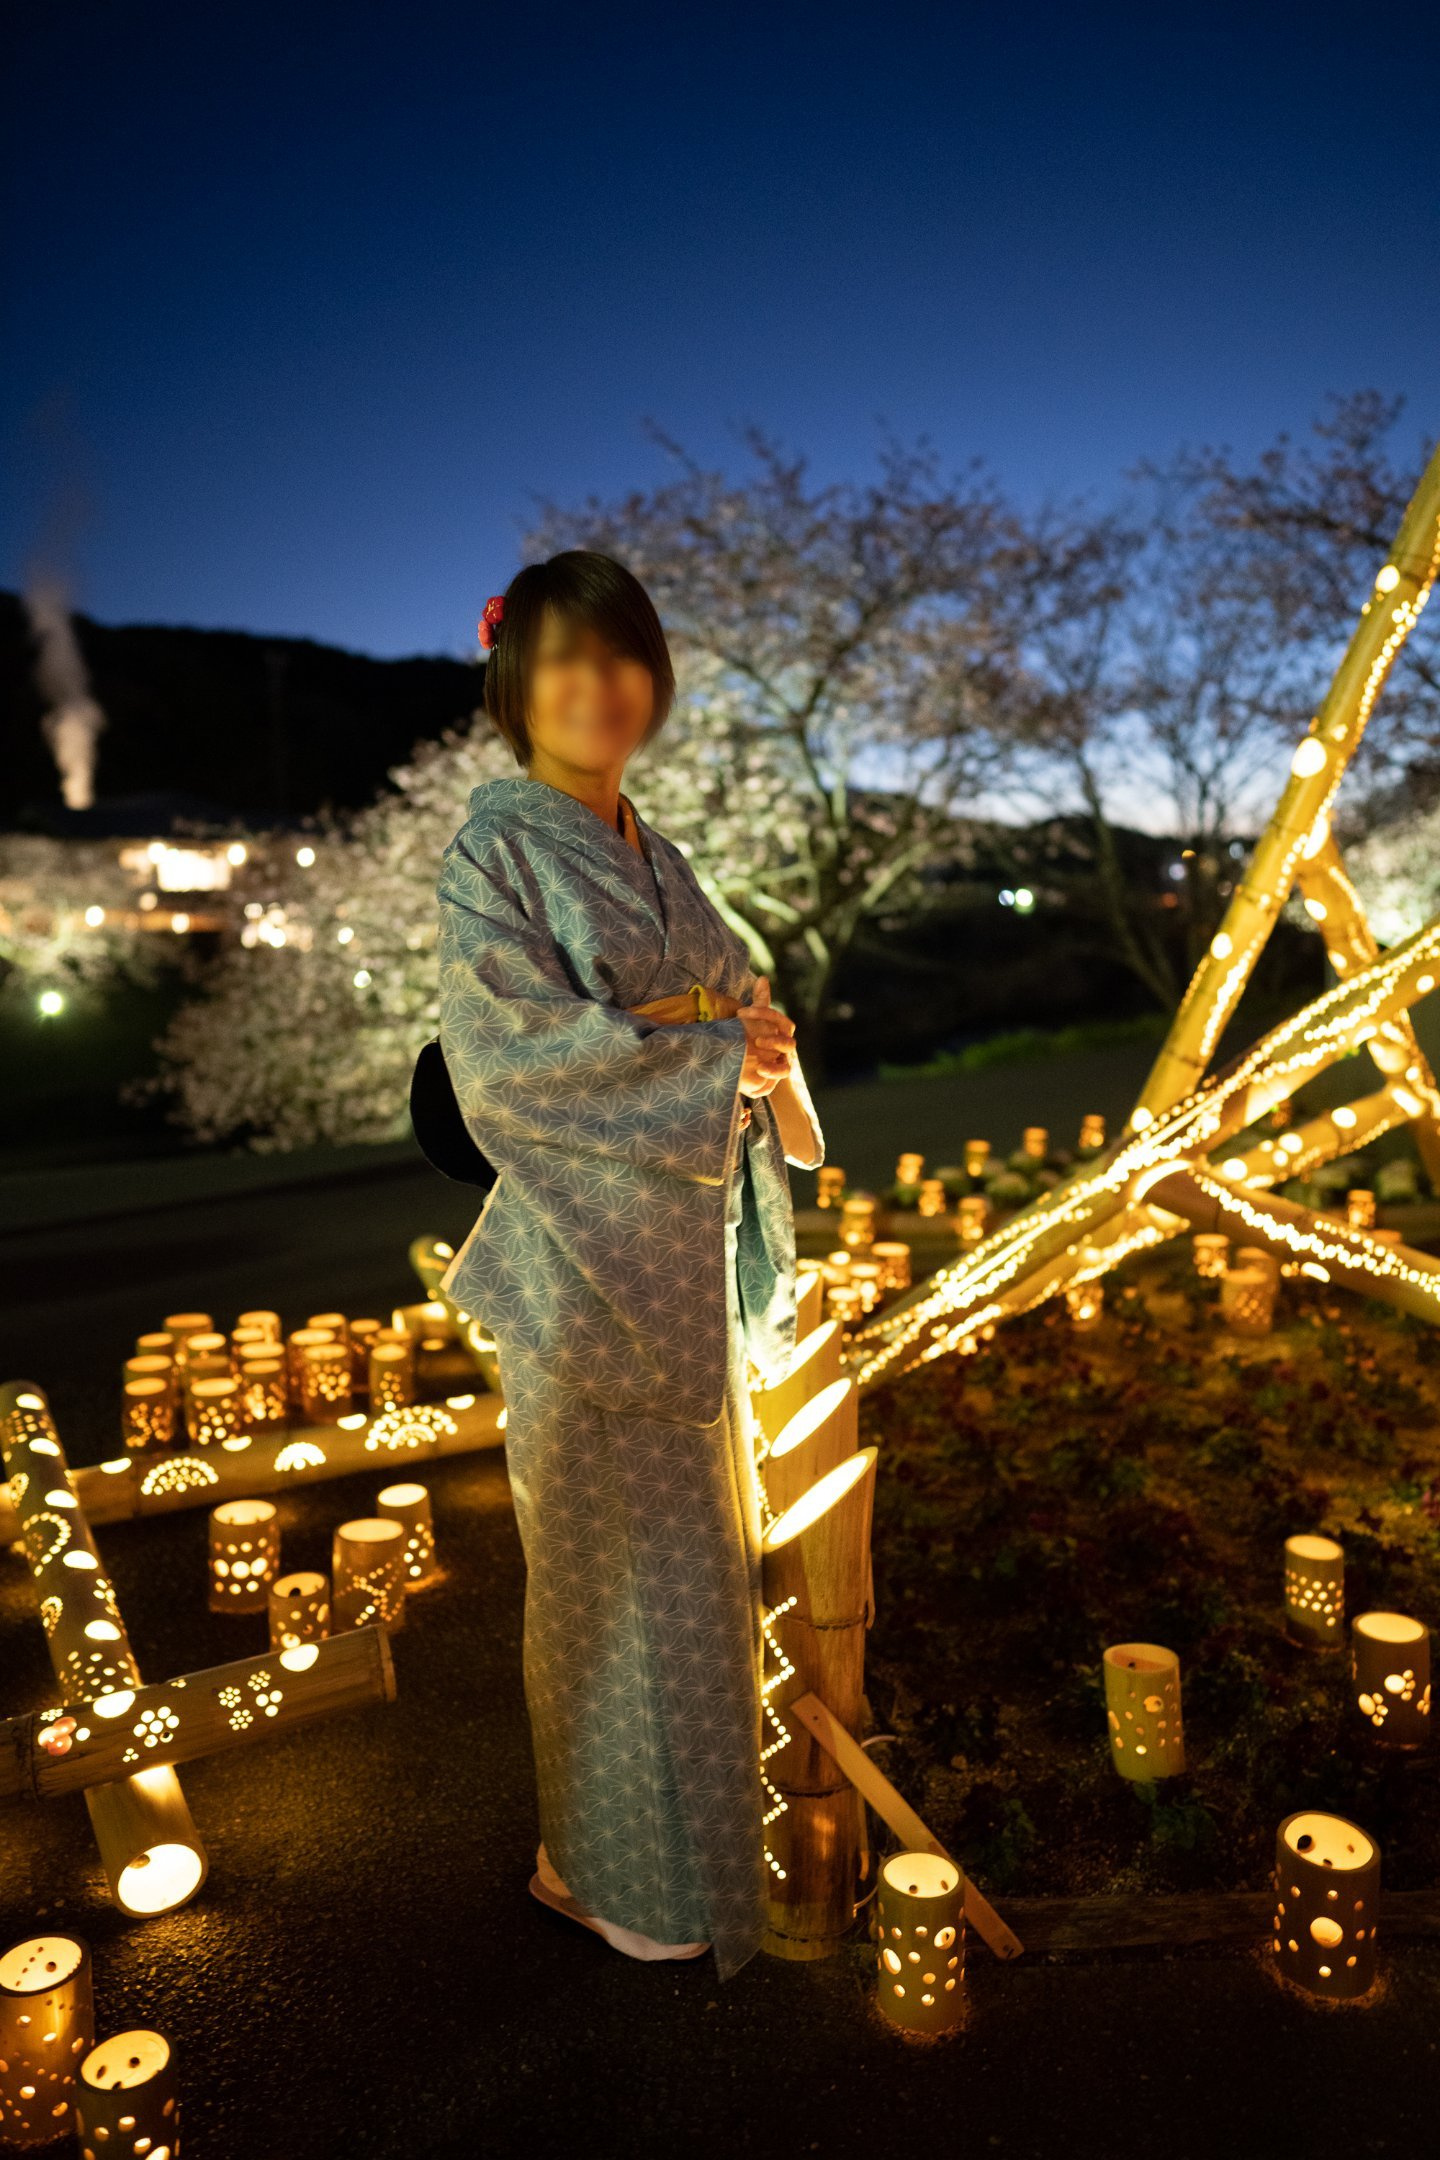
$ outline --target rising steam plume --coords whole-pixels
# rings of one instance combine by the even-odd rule
[[[86,809],[94,803],[97,736],[106,724],[104,712],[90,693],[90,684],[71,621],[63,587],[53,579],[32,579],[25,592],[25,602],[37,648],[35,678],[47,705],[41,727],[57,764],[64,802],[71,809]]]

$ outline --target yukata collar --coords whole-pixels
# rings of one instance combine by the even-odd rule
[[[654,834],[638,812],[634,811],[637,832],[645,853],[638,856],[618,828],[567,792],[524,775],[513,775],[479,783],[471,792],[470,811],[513,812],[543,830],[572,832],[581,843],[605,845],[651,913],[657,912],[668,944],[670,926],[660,851]]]

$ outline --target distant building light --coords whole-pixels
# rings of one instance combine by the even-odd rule
[[[97,905],[92,905],[86,908],[84,915],[84,920],[87,926],[93,928],[99,927],[104,923],[106,910],[101,906]]]
[[[181,935],[190,929],[190,915],[182,911],[172,914],[170,926],[173,932]]]
[[[1186,874],[1183,861],[1178,861],[1168,865],[1168,875],[1175,880],[1183,879]]]
[[[140,895],[139,905],[142,910],[153,910],[158,903],[157,896],[154,891],[146,891]]]
[[[1000,890],[998,897],[1001,906],[1014,906],[1016,894],[1009,888]]]
[[[231,842],[226,849],[226,859],[230,864],[238,866],[244,863],[247,859],[248,851],[243,842]]]
[[[37,1001],[38,1012],[43,1016],[48,1017],[57,1015],[63,1010],[65,1002],[63,995],[59,990],[51,988],[40,991]]]
[[[355,933],[352,926],[345,925],[337,933],[337,941],[344,945],[352,941]]]
[[[1015,890],[1014,897],[1014,906],[1024,913],[1034,907],[1035,899],[1034,893],[1028,888],[1022,887]]]
[[[297,849],[295,860],[302,867],[311,867],[315,861],[315,850],[307,845]]]
[[[372,979],[369,971],[365,969],[359,969],[353,977],[354,987],[363,988],[369,986]]]

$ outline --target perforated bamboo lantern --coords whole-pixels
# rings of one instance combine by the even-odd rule
[[[892,1854],[880,1867],[876,1899],[878,2002],[886,2017],[901,2029],[932,2034],[953,2029],[961,2022],[964,1943],[964,1878],[959,1866],[930,1852]]]
[[[140,1351],[124,1361],[122,1372],[125,1379],[137,1379],[158,1380],[173,1393],[177,1388],[177,1366],[173,1352]]]
[[[872,1261],[856,1261],[852,1266],[849,1279],[851,1287],[859,1292],[862,1315],[867,1315],[878,1306],[881,1296],[881,1268]]]
[[[1037,1162],[1043,1162],[1048,1152],[1049,1141],[1048,1128],[1036,1126],[1024,1129],[1022,1136],[1022,1152]]]
[[[1220,1280],[1226,1275],[1228,1264],[1229,1238],[1225,1233],[1198,1232],[1192,1236],[1192,1251],[1196,1275],[1203,1279]]]
[[[1396,1612],[1372,1611],[1355,1616],[1351,1633],[1351,1674],[1356,1704],[1379,1746],[1412,1750],[1428,1742],[1430,1727],[1431,1683],[1429,1630],[1422,1622]]]
[[[275,1339],[266,1328],[258,1324],[237,1323],[230,1331],[229,1340],[232,1356],[238,1360],[243,1353],[263,1348],[274,1348]]]
[[[329,1328],[337,1340],[348,1341],[349,1323],[347,1316],[343,1312],[334,1311],[314,1314],[307,1317],[306,1326],[311,1327]]]
[[[1239,1247],[1235,1254],[1235,1267],[1242,1269],[1257,1269],[1265,1273],[1277,1287],[1280,1279],[1280,1262],[1278,1256],[1267,1247],[1248,1245]]]
[[[918,1212],[922,1218],[932,1219],[943,1217],[947,1209],[947,1202],[943,1182],[938,1178],[928,1178],[921,1183],[918,1202]]]
[[[132,1378],[124,1381],[122,1395],[122,1441],[128,1451],[144,1451],[173,1445],[176,1435],[176,1396],[170,1384],[162,1378]]]
[[[368,1399],[369,1387],[369,1352],[380,1333],[382,1324],[378,1318],[360,1317],[352,1320],[349,1325],[352,1385],[358,1399]]]
[[[1274,1881],[1277,1901],[1273,1945],[1281,1975],[1312,1994],[1332,1999],[1352,1999],[1367,1993],[1377,1976],[1377,1926],[1381,1881],[1381,1854],[1373,1839],[1346,1818],[1307,1810],[1287,1817],[1279,1826]]]
[[[1147,1643],[1131,1643],[1108,1647],[1102,1656],[1112,1760],[1120,1775],[1135,1782],[1147,1783],[1182,1772],[1185,1766],[1181,1706],[1180,1671],[1177,1654],[1161,1646]]]
[[[1078,1332],[1090,1331],[1098,1327],[1103,1316],[1104,1284],[1098,1280],[1066,1285],[1065,1302],[1073,1328]]]
[[[209,1608],[212,1612],[243,1613],[268,1610],[270,1587],[280,1571],[280,1529],[278,1511],[271,1501],[253,1497],[223,1501],[209,1512]]]
[[[69,2135],[79,2061],[93,2043],[94,2023],[91,1962],[88,1947],[79,1937],[51,1932],[14,1943],[0,1953],[0,2149],[10,2154],[48,2146]]]
[[[877,1204],[873,1195],[856,1192],[842,1202],[841,1236],[843,1243],[852,1254],[868,1252],[875,1240]]]
[[[861,1820],[853,1790],[835,1762],[798,1718],[785,1719],[785,1707],[799,1695],[814,1691],[848,1732],[858,1729],[863,1709],[863,1667],[871,1516],[877,1451],[872,1445],[838,1463],[770,1524],[761,1543],[765,1630],[781,1671],[766,1687],[767,1713],[779,1736],[773,1751],[766,1749],[767,1781],[776,1799],[766,1818],[767,1849],[772,1863],[766,1949],[793,1960],[833,1955],[853,1923]]]
[[[1225,1326],[1234,1334],[1249,1337],[1267,1336],[1272,1330],[1277,1281],[1268,1270],[1257,1266],[1227,1268],[1221,1280],[1221,1313]]]
[[[287,1367],[283,1356],[247,1356],[242,1357],[240,1372],[242,1419],[247,1430],[284,1425],[289,1419],[289,1401]]]
[[[1373,1229],[1376,1221],[1376,1197],[1374,1191],[1364,1188],[1357,1188],[1346,1192],[1346,1218],[1349,1226],[1358,1229]]]
[[[167,2039],[157,2032],[137,2027],[118,2034],[94,2047],[81,2063],[76,2102],[76,2123],[81,2160],[178,2160],[180,2149],[180,2100],[174,2053]]]
[[[789,1421],[805,1403],[841,1377],[842,1336],[838,1323],[828,1319],[799,1340],[782,1376],[772,1386],[752,1389],[751,1406],[765,1446],[772,1444]]]
[[[842,1167],[834,1165],[824,1165],[817,1172],[817,1206],[822,1209],[840,1208],[845,1182],[845,1173]]]
[[[912,1285],[912,1258],[910,1245],[902,1241],[878,1241],[872,1246],[871,1259],[880,1270],[880,1285],[884,1294],[906,1290]]]
[[[990,1211],[990,1202],[985,1194],[975,1194],[961,1197],[958,1209],[958,1224],[961,1243],[966,1246],[978,1244],[986,1235]]]
[[[161,1355],[169,1362],[173,1362],[175,1345],[169,1331],[163,1330],[139,1333],[135,1340],[135,1353],[141,1355]]]
[[[165,1317],[163,1328],[177,1348],[182,1340],[189,1334],[201,1331],[210,1331],[213,1327],[213,1318],[209,1313],[201,1311],[173,1313]]]
[[[333,1536],[332,1565],[332,1631],[337,1632],[381,1621],[394,1633],[404,1625],[405,1573],[405,1535],[402,1525],[392,1518],[354,1518],[337,1526]]]
[[[291,1329],[285,1340],[285,1350],[288,1389],[291,1401],[299,1404],[303,1382],[303,1365],[307,1349],[336,1342],[336,1337],[332,1329],[308,1327]]]
[[[426,1486],[416,1481],[389,1484],[377,1494],[377,1515],[398,1521],[404,1533],[403,1556],[406,1594],[429,1587],[442,1579],[443,1572],[437,1563],[430,1494]]]
[[[1098,1152],[1104,1148],[1106,1135],[1106,1124],[1104,1116],[1098,1113],[1089,1113],[1082,1117],[1078,1141],[1079,1150],[1087,1153]]]
[[[200,1376],[187,1381],[184,1398],[186,1422],[192,1445],[198,1449],[218,1447],[242,1433],[244,1421],[244,1394],[239,1378],[228,1373]]]
[[[769,1507],[776,1516],[782,1515],[834,1467],[854,1454],[858,1447],[858,1392],[853,1381],[842,1377],[818,1392],[787,1421],[760,1460],[760,1473]]]
[[[402,1340],[389,1339],[376,1341],[368,1353],[368,1377],[371,1408],[376,1411],[413,1404],[416,1398],[416,1340],[408,1335]]]
[[[1339,1649],[1344,1643],[1344,1557],[1342,1545],[1329,1537],[1306,1533],[1286,1538],[1284,1550],[1284,1596],[1286,1628],[1292,1640],[1305,1647],[1320,1649]]]
[[[822,1264],[822,1272],[827,1285],[848,1282],[853,1256],[847,1248],[841,1247],[829,1253]]]
[[[978,1178],[985,1174],[989,1162],[990,1146],[987,1139],[973,1139],[965,1142],[964,1157],[964,1165],[967,1175],[972,1178]]]
[[[308,1345],[301,1361],[299,1403],[302,1416],[310,1423],[323,1424],[350,1413],[353,1408],[351,1353],[348,1341],[337,1340],[328,1343]]]
[[[213,1329],[189,1333],[183,1337],[177,1347],[175,1360],[185,1378],[231,1371],[230,1345],[225,1335]]]
[[[279,1313],[269,1309],[255,1309],[242,1312],[237,1316],[237,1327],[254,1327],[261,1330],[279,1345],[283,1340],[283,1332]]]
[[[330,1589],[328,1577],[319,1571],[298,1571],[280,1577],[270,1585],[268,1600],[270,1645],[274,1650],[288,1650],[300,1645],[325,1639],[329,1633]]]
[[[796,1341],[798,1345],[822,1324],[824,1313],[824,1278],[819,1268],[814,1266],[797,1268],[796,1281]]]
[[[902,1152],[898,1159],[895,1175],[895,1183],[901,1186],[915,1186],[921,1182],[923,1172],[924,1158],[923,1154],[912,1152]]]
[[[832,1285],[827,1293],[826,1304],[827,1313],[843,1330],[855,1327],[863,1317],[863,1298],[859,1287],[848,1283]]]

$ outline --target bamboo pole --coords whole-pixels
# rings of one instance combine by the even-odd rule
[[[804,1404],[785,1424],[773,1444],[762,1456],[759,1467],[770,1514],[778,1517],[790,1508],[820,1477],[858,1450],[858,1394],[853,1380],[837,1379]]]
[[[1132,1116],[1132,1128],[1148,1123],[1198,1087],[1289,891],[1307,840],[1328,809],[1396,656],[1427,601],[1440,563],[1440,451],[1437,447],[1422,476],[1329,689],[1296,753],[1275,811],[1228,906],[1222,925],[1189,985]]]
[[[0,1387],[0,1449],[20,1517],[22,1538],[39,1600],[52,1666],[63,1690],[84,1695],[140,1687],[140,1677],[113,1591],[74,1486],[44,1393],[25,1382]],[[140,1769],[113,1782],[86,1788],[85,1800],[113,1899],[123,1912],[138,1916],[173,1909],[191,1898],[206,1878],[208,1862],[174,1769],[162,1765]]]
[[[153,1685],[119,1688],[0,1722],[0,1800],[39,1800],[123,1778],[132,1764],[174,1765],[275,1737],[311,1720],[395,1699],[394,1666],[386,1629],[371,1625],[320,1641],[230,1662]]]
[[[810,1331],[798,1344],[783,1375],[772,1385],[751,1390],[751,1407],[767,1447],[772,1445],[788,1422],[815,1396],[841,1378],[843,1336],[837,1321],[828,1321]]]
[[[824,1311],[824,1279],[819,1267],[801,1265],[796,1272],[796,1339],[798,1344],[822,1323]]]

